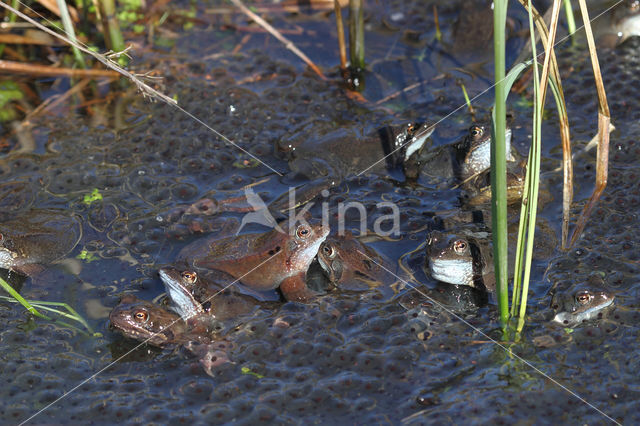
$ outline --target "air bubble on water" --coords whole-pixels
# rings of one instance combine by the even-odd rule
[[[233,105],[229,105],[229,115],[233,115],[236,111],[236,107]]]
[[[163,222],[163,219],[161,215],[157,215],[156,218],[157,221],[159,222]]]

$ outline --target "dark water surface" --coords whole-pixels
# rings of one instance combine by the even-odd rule
[[[90,126],[86,117],[71,115],[41,119],[33,130],[37,148],[31,153],[10,153],[0,159],[2,185],[21,185],[22,204],[3,195],[2,206],[21,216],[35,208],[62,207],[82,218],[84,237],[62,265],[56,265],[45,280],[25,281],[21,294],[30,299],[63,301],[78,309],[104,337],[91,339],[67,328],[28,319],[19,305],[0,303],[0,418],[3,423],[19,423],[46,407],[32,423],[257,423],[261,422],[420,423],[567,422],[589,424],[609,422],[600,413],[489,341],[479,330],[497,339],[499,326],[494,305],[463,313],[467,325],[407,288],[391,301],[356,293],[333,293],[308,305],[287,303],[274,310],[263,310],[228,333],[230,363],[214,368],[208,376],[194,357],[182,349],[161,350],[145,346],[127,354],[136,344],[108,330],[108,313],[124,292],[150,300],[164,292],[156,270],[171,263],[180,249],[206,232],[214,232],[232,220],[241,221],[242,214],[192,215],[176,218],[171,213],[204,197],[222,199],[237,196],[246,185],[263,181],[253,189],[269,202],[303,181],[289,174],[285,155],[276,149],[284,141],[311,141],[339,127],[366,133],[401,120],[439,121],[465,102],[458,81],[474,96],[490,86],[492,57],[489,47],[466,49],[452,37],[457,5],[439,6],[444,42],[434,40],[432,6],[417,2],[393,2],[383,7],[373,3],[367,13],[367,56],[371,71],[365,78],[364,103],[349,99],[337,82],[337,46],[332,15],[273,15],[274,26],[302,33],[286,35],[324,69],[333,81],[323,81],[304,69],[299,60],[267,34],[219,29],[223,18],[208,14],[212,26],[201,24],[177,39],[174,50],[152,49],[136,61],[165,75],[165,93],[176,96],[181,106],[284,175],[280,177],[168,105],[147,103],[136,94],[122,101],[126,112],[124,125]],[[610,416],[628,425],[639,421],[638,297],[640,277],[637,216],[640,211],[640,105],[638,101],[640,42],[633,38],[620,47],[599,51],[615,129],[611,136],[609,185],[577,247],[566,253],[559,250],[562,172],[557,171],[562,155],[553,105],[543,128],[543,186],[552,198],[541,210],[541,247],[533,264],[529,323],[515,353]],[[368,208],[368,230],[383,212],[374,207],[381,200],[396,202],[402,209],[399,241],[372,244],[394,260],[421,245],[432,220],[432,212],[460,208],[459,193],[448,180],[422,177],[415,185],[405,185],[383,175],[349,176],[324,199],[333,214],[339,201],[362,201]],[[596,132],[597,106],[588,56],[583,47],[562,47],[559,52],[576,156],[575,214],[593,190],[596,151],[580,152]],[[568,330],[548,322],[549,288],[588,279],[596,273],[615,296],[615,308],[598,321]],[[512,94],[509,99],[515,146],[523,153],[528,142],[531,115],[526,98]],[[440,123],[431,141],[435,146],[460,139],[473,120],[463,107]],[[478,120],[488,116],[492,93],[474,100]],[[96,187],[104,199],[88,206],[82,200]],[[379,105],[374,103],[414,83],[418,85]],[[522,14],[513,12],[513,34],[522,28]],[[509,56],[514,59],[522,40],[511,38]],[[242,28],[248,25],[241,15],[225,18]],[[422,273],[420,286],[431,289],[437,284]],[[95,256],[93,261],[77,259],[83,250]],[[311,210],[318,217],[322,210],[319,201]],[[354,217],[347,228],[358,227]]]

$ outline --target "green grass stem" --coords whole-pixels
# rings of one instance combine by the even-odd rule
[[[364,0],[349,0],[349,36],[350,54],[351,66],[356,69],[363,70],[365,66],[364,24],[364,16],[363,12],[364,6]]]
[[[435,32],[435,36],[437,41],[440,42],[442,41],[442,34],[440,28],[439,21],[439,17],[437,7],[434,3],[433,8],[434,20]]]
[[[39,312],[10,285],[4,279],[0,278],[0,286],[16,300],[19,303],[23,305],[29,312],[35,316],[48,320],[52,320],[51,318]]]
[[[491,176],[493,247],[498,307],[502,329],[506,330],[509,318],[508,293],[507,212],[506,159],[506,148],[505,133],[506,129],[505,54],[505,31],[508,0],[495,0],[494,5],[494,42],[495,106],[493,112],[493,118],[491,152]]]
[[[58,7],[60,11],[60,15],[64,30],[69,39],[75,42],[77,42],[75,31],[67,6],[66,2],[63,0],[56,0]],[[72,49],[77,65],[83,68],[87,68],[82,54],[76,47],[72,45]]]
[[[123,52],[126,48],[116,15],[116,8],[114,0],[98,0],[101,8],[104,30],[108,48],[115,52]],[[123,55],[118,58],[120,65],[125,66],[128,62],[126,55]]]
[[[469,110],[473,115],[474,112],[473,107],[472,105],[465,86],[463,83],[460,83],[460,84],[463,94],[466,104]]]
[[[0,296],[0,300],[2,300],[13,303],[20,303],[28,311],[33,315],[42,319],[55,322],[78,331],[84,334],[94,336],[98,336],[101,334],[95,332],[85,319],[79,313],[66,303],[62,302],[38,301],[24,299],[11,285],[7,283],[4,279],[0,278],[0,286],[11,296]],[[38,311],[38,309],[56,314],[64,318],[80,323],[88,332],[88,333],[67,322],[52,318]],[[54,308],[59,307],[66,309],[67,312]]]
[[[574,35],[576,31],[576,25],[572,6],[570,0],[563,0],[566,15],[568,31],[571,37],[573,43],[575,43],[575,37]]]
[[[16,21],[16,16],[11,10],[8,14],[8,22],[12,23]],[[3,42],[1,45],[0,43],[0,58],[1,58],[4,51],[5,45]],[[15,8],[19,7],[19,0],[12,0],[12,6]]]

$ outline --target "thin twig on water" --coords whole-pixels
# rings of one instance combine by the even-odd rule
[[[305,62],[318,76],[324,80],[328,80],[327,79],[317,66],[301,51],[295,46],[295,44],[286,38],[277,30],[263,19],[250,10],[239,0],[229,0],[244,13],[261,26],[278,40],[284,44],[286,48],[290,50]]]

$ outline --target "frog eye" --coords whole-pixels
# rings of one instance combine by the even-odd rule
[[[588,303],[591,299],[591,294],[587,291],[582,291],[576,294],[576,301],[581,304],[584,305]]]
[[[181,276],[187,283],[192,284],[196,282],[197,280],[197,273],[192,271],[185,271],[181,273]]]
[[[467,247],[467,242],[464,240],[455,240],[453,244],[454,251],[459,254],[463,254]]]
[[[145,310],[139,310],[134,313],[133,317],[136,322],[141,323],[145,323],[148,321],[149,317],[148,312]]]
[[[470,134],[474,137],[480,137],[483,135],[484,131],[485,130],[481,127],[477,126],[473,126],[470,130]]]
[[[322,247],[323,254],[324,253],[327,257],[331,258],[335,257],[336,252],[332,246],[328,244],[327,244]]]
[[[311,235],[311,230],[309,226],[305,225],[300,225],[296,230],[296,236],[302,239],[305,239]]]

